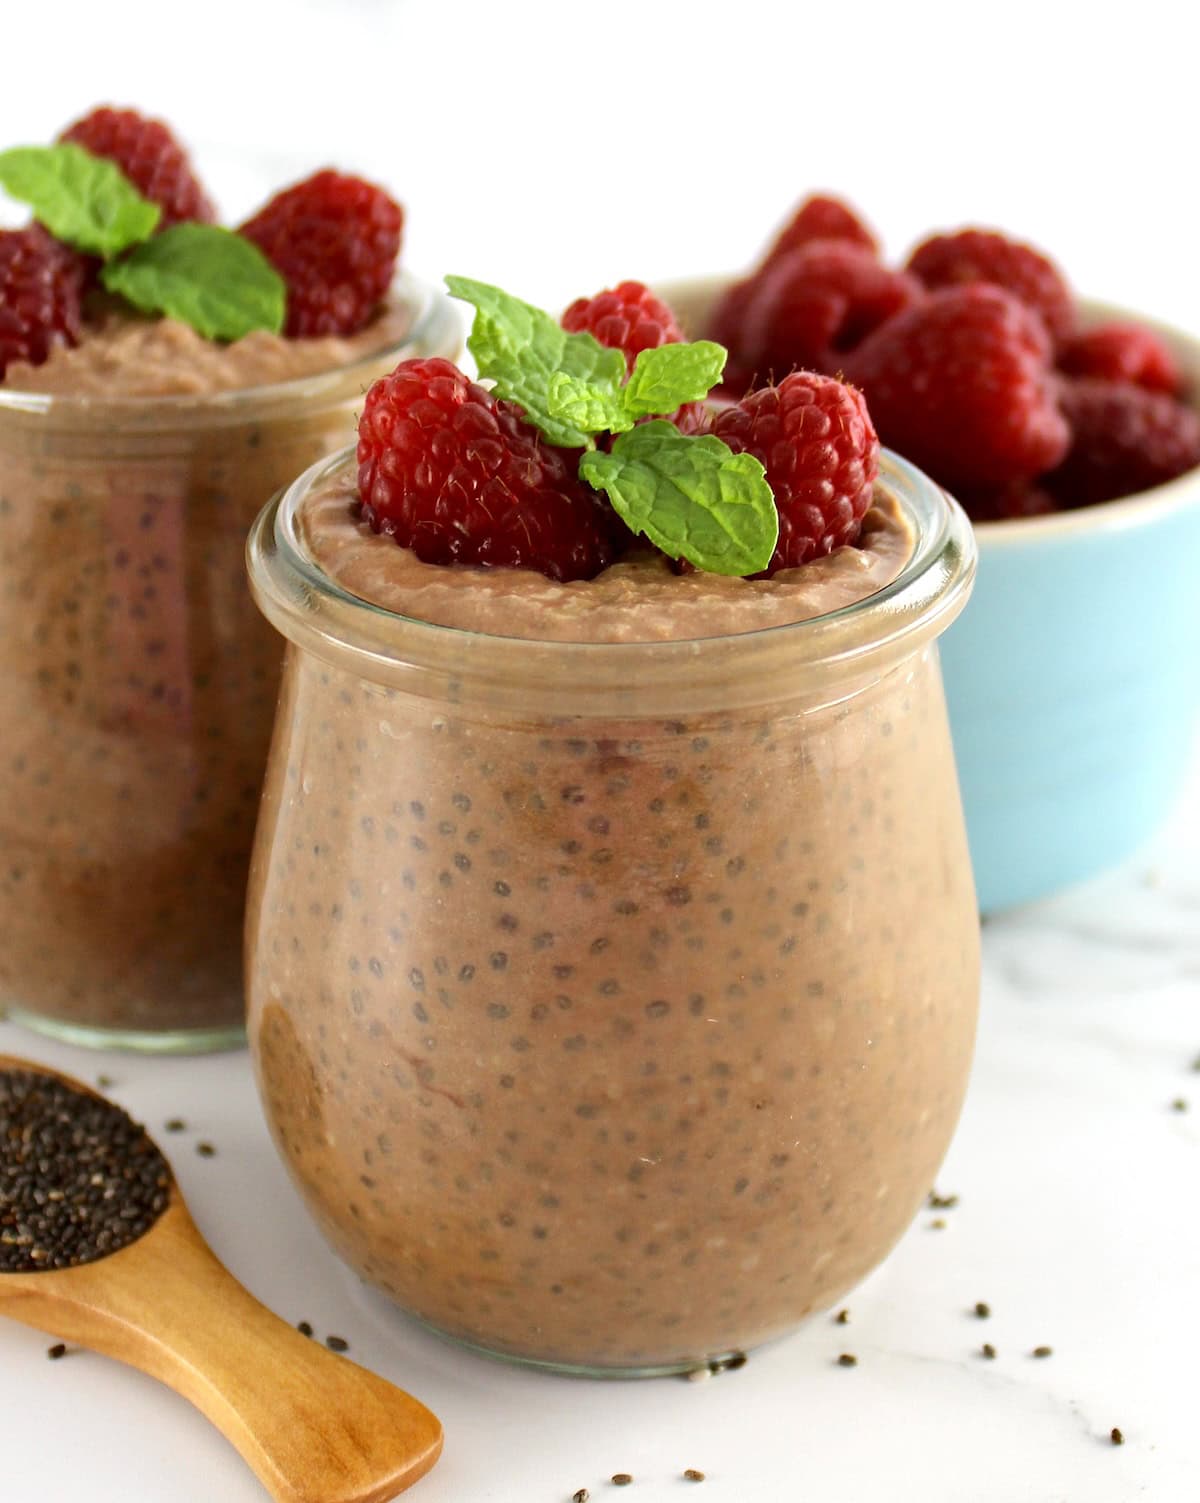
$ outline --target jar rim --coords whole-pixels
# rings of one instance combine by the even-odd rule
[[[913,531],[914,545],[898,577],[863,599],[809,619],[716,636],[643,641],[581,642],[503,636],[411,618],[348,592],[325,572],[304,549],[295,524],[297,511],[311,490],[335,477],[354,461],[352,446],[313,466],[269,502],[254,523],[247,544],[247,564],[255,600],[276,629],[293,643],[387,686],[416,688],[440,698],[449,683],[462,692],[570,711],[573,702],[653,696],[659,714],[665,697],[692,700],[701,686],[730,688],[739,680],[738,697],[763,694],[772,680],[805,677],[835,678],[892,663],[944,629],[964,605],[975,574],[976,550],[970,523],[957,503],[916,468],[891,451],[881,451],[879,488],[894,498]]]
[[[368,351],[349,362],[315,372],[278,381],[206,393],[99,396],[90,394],[25,391],[0,385],[0,419],[8,413],[23,419],[68,427],[77,422],[109,421],[114,425],[137,427],[210,423],[224,415],[242,422],[285,412],[299,405],[344,400],[348,391],[363,391],[382,363],[446,350],[455,339],[461,349],[462,323],[455,306],[443,289],[401,269],[392,283],[388,298],[411,310],[412,316],[401,338]]]

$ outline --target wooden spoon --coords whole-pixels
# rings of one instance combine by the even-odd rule
[[[431,1469],[443,1446],[439,1420],[411,1395],[307,1338],[254,1299],[217,1259],[195,1226],[172,1175],[167,1208],[143,1236],[118,1251],[87,1264],[53,1271],[0,1273],[0,1314],[115,1358],[152,1375],[188,1399],[232,1442],[278,1503],[385,1503]],[[0,1070],[32,1071],[54,1076],[85,1096],[98,1094],[79,1082],[30,1061],[0,1056]]]

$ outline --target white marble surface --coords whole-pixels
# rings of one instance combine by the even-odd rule
[[[355,1358],[415,1392],[444,1419],[446,1455],[412,1495],[426,1503],[564,1503],[582,1485],[600,1502],[616,1493],[603,1479],[625,1470],[637,1479],[628,1503],[665,1503],[685,1494],[684,1467],[708,1474],[696,1503],[1193,1503],[1200,1475],[1195,1366],[1200,1320],[1200,992],[1200,765],[1191,791],[1163,836],[1124,868],[1061,897],[986,925],[984,1003],[977,1062],[962,1124],[937,1187],[958,1205],[924,1212],[888,1262],[848,1298],[849,1325],[822,1316],[734,1371],[698,1384],[669,1379],[608,1384],[525,1373],[456,1350],[408,1322],[362,1288],[326,1251],[274,1156],[256,1106],[245,1056],[159,1062],[79,1053],[0,1023],[0,1052],[15,1051],[93,1079],[101,1070],[115,1078],[114,1096],[161,1133],[200,1226],[234,1272],[277,1313],[347,1337]],[[5,1496],[78,1503],[260,1503],[265,1496],[234,1453],[183,1401],[143,1376],[83,1351],[49,1363],[46,1336],[0,1320],[0,1402]],[[189,1121],[187,1137],[164,1136],[160,1124],[177,1114]],[[201,1137],[218,1146],[213,1160],[194,1154]],[[993,1309],[986,1321],[970,1313],[977,1299]],[[839,1352],[856,1354],[857,1368],[836,1366]]]

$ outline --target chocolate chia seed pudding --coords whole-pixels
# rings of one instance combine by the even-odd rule
[[[12,364],[0,388],[0,687],[6,712],[5,748],[0,757],[0,1004],[22,1021],[80,1042],[163,1049],[213,1047],[241,1037],[240,947],[246,870],[278,679],[279,641],[253,609],[240,569],[245,533],[266,498],[304,467],[346,442],[365,386],[409,353],[456,353],[459,329],[442,298],[403,276],[388,307],[354,337],[288,340],[260,332],[222,347],[171,321],[113,317],[36,369]]]
[[[324,1232],[349,1264],[408,1311],[457,1339],[523,1361],[602,1374],[681,1370],[779,1334],[859,1281],[899,1238],[932,1183],[957,1119],[971,1061],[978,991],[977,919],[934,640],[963,604],[974,564],[969,524],[919,473],[888,455],[864,547],[767,581],[674,577],[643,560],[568,586],[525,572],[426,567],[352,518],[349,459],[316,467],[260,518],[250,540],[251,579],[259,604],[290,641],[252,872],[247,926],[250,1033],[263,1100],[280,1152]]]

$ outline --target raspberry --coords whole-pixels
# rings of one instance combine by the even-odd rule
[[[1055,265],[1038,250],[991,231],[968,229],[956,233],[932,236],[913,251],[907,268],[929,289],[983,283],[1001,287],[1041,316],[1054,342],[1058,345],[1071,334],[1075,320],[1074,300],[1067,283]]]
[[[937,291],[883,325],[848,360],[849,375],[863,388],[881,438],[950,489],[999,488],[1052,468],[1066,454],[1070,432],[1057,404],[1049,362],[1049,339],[1041,319],[998,286],[974,285]]]
[[[579,481],[569,454],[546,444],[511,403],[495,399],[445,359],[407,360],[368,389],[360,422],[357,452],[359,490],[365,518],[376,531],[389,534],[427,563],[532,568],[561,581],[593,577],[615,557],[621,524],[604,501]]]
[[[839,240],[855,243],[877,255],[879,247],[876,239],[850,208],[836,198],[814,194],[804,201],[773,243],[764,263],[771,261],[814,240]]]
[[[640,351],[682,341],[684,337],[670,308],[639,281],[624,281],[613,289],[603,291],[591,298],[579,298],[568,307],[561,317],[561,326],[569,332],[590,332],[604,346],[623,350],[630,370]]]
[[[84,260],[52,238],[41,226],[35,224],[21,230],[0,231],[0,380],[10,363],[25,362],[35,366],[44,363],[56,345],[74,346],[79,339]]]
[[[280,273],[288,286],[286,334],[292,337],[353,334],[366,325],[386,293],[392,279],[400,247],[403,209],[382,189],[362,179],[325,169],[273,197],[239,232],[257,244]]]
[[[1070,450],[1058,468],[1043,478],[1042,483],[1064,506],[1075,507],[1111,500],[1150,489],[1200,465],[1200,414],[1165,394],[1122,383],[1087,379],[1063,382],[1062,405],[1073,432]]]
[[[101,106],[65,130],[58,139],[76,144],[96,155],[114,162],[142,195],[161,206],[160,229],[185,221],[215,222],[216,211],[193,172],[186,154],[166,125],[132,111]]]
[[[1183,384],[1181,373],[1172,353],[1160,338],[1149,329],[1132,324],[1110,323],[1081,332],[1073,337],[1059,353],[1059,369],[1072,376],[1095,378],[1133,384],[1178,396]]]
[[[810,372],[796,372],[775,386],[763,387],[713,415],[710,431],[736,452],[748,452],[763,462],[779,513],[779,539],[766,573],[797,566],[858,540],[863,516],[870,505],[878,469],[879,442],[861,392],[834,379]]]
[[[730,349],[733,371],[726,381],[732,386],[749,377],[781,377],[796,368],[810,368],[832,373],[840,369],[844,355],[879,325],[921,296],[919,284],[910,276],[884,268],[870,251],[848,241],[815,240],[769,262],[745,284],[736,284],[724,295],[713,316],[714,337]]]
[[[632,369],[638,354],[644,350],[682,341],[684,336],[671,309],[641,282],[625,281],[590,298],[579,298],[566,309],[561,318],[561,326],[569,332],[589,332],[605,347],[621,349],[625,353],[627,369]],[[668,417],[683,433],[692,434],[702,431],[708,419],[703,403],[686,404]]]

